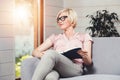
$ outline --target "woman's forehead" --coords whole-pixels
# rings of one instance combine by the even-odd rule
[[[63,16],[67,16],[68,14],[66,12],[62,12],[59,16],[59,17]]]

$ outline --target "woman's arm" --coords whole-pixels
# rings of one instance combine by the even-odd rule
[[[84,45],[83,49],[78,52],[82,57],[82,58],[84,62],[84,64],[88,65],[92,64],[92,57],[91,53],[92,47],[92,42],[90,41],[86,41],[82,44]]]
[[[45,51],[51,47],[52,47],[52,43],[50,39],[48,39],[44,42],[34,50],[33,49],[32,56],[40,58],[44,53],[44,51]]]

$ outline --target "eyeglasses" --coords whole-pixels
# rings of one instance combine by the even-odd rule
[[[69,16],[62,16],[57,18],[57,22],[59,22],[59,20],[63,21]]]

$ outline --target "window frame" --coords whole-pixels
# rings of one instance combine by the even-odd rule
[[[35,9],[33,9],[34,11],[33,15],[34,13],[34,48],[37,48],[43,41],[43,36],[44,38],[43,34],[44,36],[44,0],[37,0],[37,2],[34,0],[34,4],[33,2],[34,6],[33,8]]]

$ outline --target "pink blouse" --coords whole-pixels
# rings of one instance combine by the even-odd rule
[[[82,48],[83,50],[84,46],[83,43],[86,41],[92,41],[92,39],[90,35],[88,34],[83,34],[78,32],[76,33],[75,34],[75,35],[69,39],[66,37],[64,33],[56,35],[55,34],[51,35],[48,39],[50,39],[53,45],[53,49],[57,51],[58,53],[62,53],[69,50],[76,48]]]

